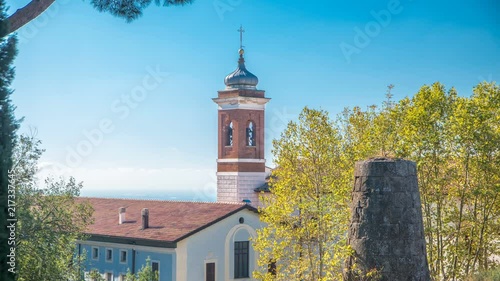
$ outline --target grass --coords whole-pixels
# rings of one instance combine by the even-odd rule
[[[500,281],[500,268],[496,268],[485,272],[478,273],[467,279],[467,281]]]

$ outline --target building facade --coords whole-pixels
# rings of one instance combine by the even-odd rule
[[[211,281],[252,280],[252,273],[256,268],[257,258],[252,246],[252,239],[257,237],[256,230],[261,227],[256,207],[260,205],[259,196],[262,192],[268,191],[266,179],[270,171],[265,165],[264,151],[265,117],[265,105],[271,100],[265,96],[265,91],[256,89],[258,78],[246,69],[243,48],[239,52],[238,68],[224,79],[226,87],[213,100],[218,106],[217,202],[213,203],[87,198],[80,198],[94,207],[94,222],[86,232],[89,236],[88,240],[78,242],[77,255],[85,257],[85,273],[88,281],[90,271],[97,271],[108,281],[123,281],[127,272],[136,273],[150,260],[153,271],[158,272],[160,281]]]
[[[81,202],[87,202],[94,207],[94,223],[87,231],[89,239],[77,242],[77,255],[85,257],[85,274],[90,281],[89,273],[94,270],[98,271],[106,280],[119,281],[123,280],[128,271],[136,274],[145,264],[147,259],[150,260],[153,270],[158,272],[160,281],[205,281],[252,280],[252,273],[256,268],[256,255],[252,246],[252,239],[256,237],[256,231],[261,225],[256,209],[248,204],[188,202],[93,198],[80,198]]]

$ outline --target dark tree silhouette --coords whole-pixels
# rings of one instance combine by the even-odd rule
[[[109,13],[120,18],[124,18],[127,22],[131,22],[141,16],[144,9],[152,4],[159,6],[164,6],[183,5],[192,3],[194,0],[89,0],[90,4],[99,11]],[[40,15],[48,9],[56,0],[32,0],[25,6],[17,10],[11,15],[7,19],[9,23],[8,28],[8,34],[14,32]]]
[[[14,76],[14,72],[13,61],[17,53],[16,45],[17,41],[16,37],[7,35],[6,9],[4,0],[0,0],[0,265],[0,280],[10,281],[15,279],[15,275],[8,271],[11,266],[7,264],[11,258],[6,256],[12,256],[12,250],[16,246],[7,238],[11,237],[11,231],[6,226],[15,222],[8,222],[8,218],[13,219],[9,212],[8,207],[14,207],[12,203],[9,204],[8,198],[13,202],[16,198],[8,197],[10,188],[12,196],[12,186],[9,181],[9,172],[12,168],[13,162],[13,148],[15,144],[16,132],[19,126],[19,122],[14,115],[14,107],[10,98],[12,91],[10,87]]]

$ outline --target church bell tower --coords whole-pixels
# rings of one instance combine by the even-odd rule
[[[257,206],[259,195],[254,189],[264,184],[266,179],[264,152],[264,120],[265,106],[270,99],[265,97],[265,91],[256,89],[259,79],[245,68],[244,51],[241,41],[244,30],[240,27],[240,45],[238,65],[237,69],[228,75],[224,81],[226,86],[224,90],[218,91],[218,97],[212,100],[218,105],[218,148],[217,171],[217,202],[246,202],[250,201],[252,205]]]

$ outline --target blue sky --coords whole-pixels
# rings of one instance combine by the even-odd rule
[[[146,10],[143,17],[131,23],[94,10],[87,1],[58,0],[46,13],[19,31],[19,54],[15,63],[17,72],[12,99],[17,107],[16,115],[25,117],[21,133],[36,129],[46,151],[41,162],[42,174],[71,175],[84,182],[83,194],[106,192],[118,194],[136,190],[177,194],[182,191],[197,195],[197,199],[210,200],[214,198],[216,183],[217,106],[210,100],[224,87],[223,78],[235,69],[238,56],[239,36],[237,30],[241,23],[246,30],[244,37],[247,68],[260,78],[259,89],[263,89],[271,100],[266,109],[266,145],[268,165],[272,166],[271,140],[278,137],[288,121],[295,119],[304,106],[327,109],[333,117],[345,107],[379,104],[383,100],[387,84],[394,84],[395,99],[411,96],[423,85],[439,81],[450,87],[455,86],[461,95],[470,95],[472,87],[482,80],[498,81],[500,74],[500,38],[499,5],[492,0],[472,1],[385,0],[381,1],[299,1],[199,0],[188,6],[168,8],[152,6]],[[13,11],[29,1],[7,1]]]

